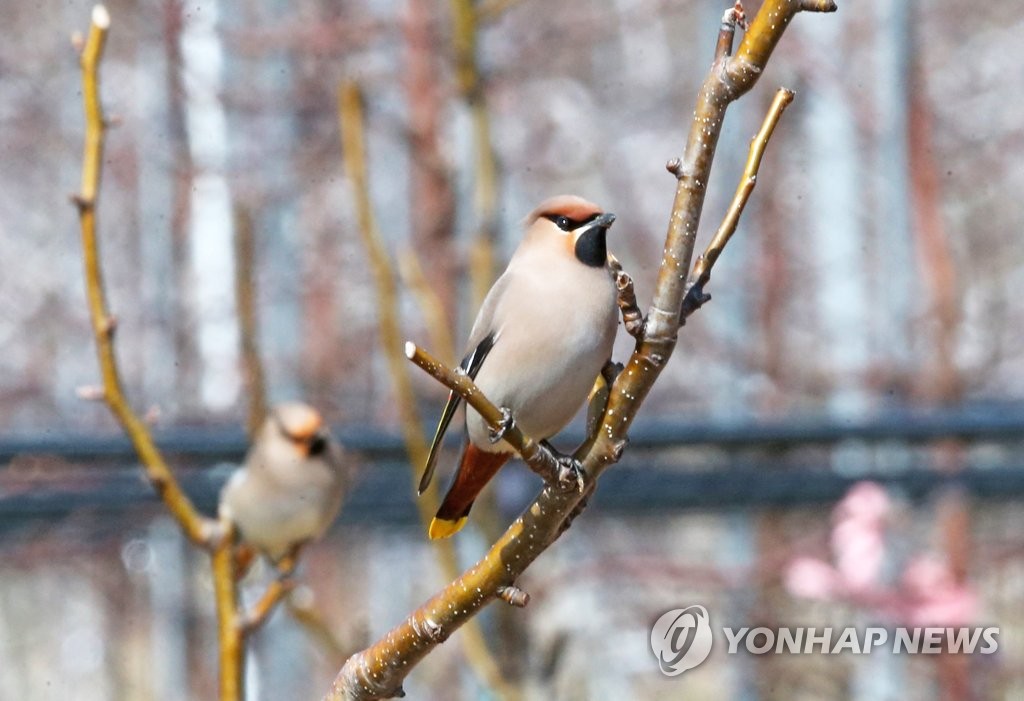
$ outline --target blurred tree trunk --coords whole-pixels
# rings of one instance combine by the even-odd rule
[[[938,164],[935,159],[932,133],[934,117],[928,98],[925,73],[917,59],[912,82],[910,110],[906,133],[909,143],[909,166],[914,175],[912,183],[913,222],[916,235],[918,261],[928,297],[925,307],[930,340],[929,346],[934,355],[924,363],[925,376],[918,378],[919,391],[927,400],[949,404],[959,401],[962,394],[962,381],[954,360],[960,320],[960,290],[948,235],[943,224],[941,208],[942,196]]]
[[[346,403],[338,393],[351,391],[345,378],[356,376],[360,371],[357,361],[360,351],[351,345],[356,338],[342,339],[341,323],[346,314],[336,280],[344,262],[340,260],[339,233],[332,211],[336,208],[338,192],[323,175],[339,168],[333,120],[328,122],[331,129],[325,133],[323,115],[334,110],[333,91],[326,89],[322,66],[300,47],[293,52],[293,98],[296,138],[299,148],[295,163],[300,202],[297,218],[303,240],[297,241],[299,248],[299,287],[302,326],[298,371],[303,394],[309,402],[318,407],[357,405],[360,399],[353,397]],[[306,19],[305,25],[310,32],[342,21],[336,8],[326,3],[311,10],[317,14]]]
[[[882,366],[885,389],[898,388],[900,396],[907,393],[915,349],[910,332],[919,292],[916,282],[911,217],[911,177],[907,128],[909,123],[911,92],[912,23],[917,21],[910,1],[876,0],[874,16],[877,62],[873,82],[876,104],[874,115],[878,131],[874,158],[875,238],[873,289],[882,297],[875,300],[873,364]]]
[[[822,68],[821,75],[835,76],[807,95],[802,130],[806,137],[806,149],[817,156],[809,164],[808,218],[811,235],[807,245],[814,266],[818,331],[821,353],[817,370],[832,383],[823,398],[834,415],[854,416],[864,411],[869,396],[863,382],[870,355],[865,330],[869,328],[868,292],[869,260],[864,248],[864,166],[854,116],[854,102],[845,84],[841,81],[843,54],[834,49],[842,44],[850,23],[849,14],[839,13],[829,21],[818,24],[802,23],[797,26],[807,44],[809,52],[832,65]]]
[[[962,402],[964,382],[954,359],[960,324],[960,290],[948,234],[943,224],[941,208],[942,192],[932,139],[933,113],[928,97],[926,74],[921,65],[921,57],[918,52],[911,68],[909,117],[905,134],[909,145],[909,167],[914,176],[912,180],[913,217],[919,265],[928,295],[925,314],[932,357],[925,360],[923,373],[918,378],[919,393],[930,403],[952,406]],[[939,504],[937,519],[938,538],[957,586],[966,586],[971,566],[972,542],[970,509],[962,491],[952,490],[945,494]],[[935,662],[942,701],[966,701],[972,698],[969,656],[943,653]],[[962,471],[966,462],[965,449],[961,441],[947,440],[936,445],[934,455],[939,471],[949,473]],[[916,46],[916,25],[912,24],[907,28],[909,52]],[[916,18],[912,2],[908,2],[907,14]]]

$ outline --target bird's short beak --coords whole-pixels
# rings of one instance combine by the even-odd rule
[[[573,233],[573,244],[575,245],[582,236],[596,229],[607,229],[612,225],[616,218],[613,213],[603,213],[594,219],[577,229]]]

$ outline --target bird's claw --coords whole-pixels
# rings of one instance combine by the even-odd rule
[[[514,420],[511,411],[505,407],[501,407],[500,410],[502,416],[497,429],[489,429],[488,433],[488,437],[491,444],[495,444],[501,441],[514,424]]]
[[[570,456],[557,456],[558,468],[557,478],[560,487],[564,489],[574,489],[582,492],[584,488],[585,484],[584,480],[585,472],[581,462]]]

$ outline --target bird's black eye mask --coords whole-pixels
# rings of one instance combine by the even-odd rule
[[[573,219],[564,215],[554,214],[544,214],[543,217],[553,222],[562,230],[566,232],[572,231],[592,221],[598,217],[601,213],[595,213],[590,216],[581,220]]]

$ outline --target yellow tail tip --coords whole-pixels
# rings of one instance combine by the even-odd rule
[[[433,540],[448,537],[462,529],[468,517],[463,517],[453,521],[434,517],[431,522],[428,531],[429,538]]]

